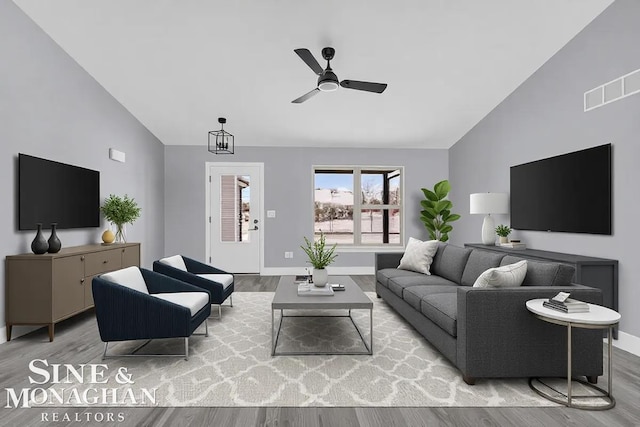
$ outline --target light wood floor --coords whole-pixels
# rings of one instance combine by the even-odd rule
[[[46,329],[41,329],[0,346],[0,426],[96,425],[105,426],[214,426],[218,427],[241,426],[341,426],[513,426],[640,426],[640,358],[618,349],[614,349],[614,395],[617,401],[616,408],[605,411],[585,411],[558,407],[550,408],[174,408],[85,409],[58,409],[57,412],[84,420],[97,412],[122,412],[126,418],[123,423],[101,423],[77,422],[48,424],[41,421],[43,410],[37,408],[25,409],[3,409],[6,402],[5,388],[29,387],[27,363],[36,358],[47,358],[50,362],[79,364],[88,362],[101,354],[102,346],[96,326],[94,314],[90,311],[56,325],[55,341],[49,344]],[[274,291],[280,277],[264,277],[244,275],[236,278],[236,291]],[[366,291],[374,291],[374,276],[351,276]],[[601,377],[599,383],[606,384]]]

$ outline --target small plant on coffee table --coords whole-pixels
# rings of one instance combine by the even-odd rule
[[[319,240],[312,242],[305,236],[305,245],[300,247],[307,255],[309,259],[308,262],[316,269],[324,269],[334,261],[337,256],[338,255],[334,253],[337,245],[335,244],[330,247],[326,246],[326,236],[321,231]]]

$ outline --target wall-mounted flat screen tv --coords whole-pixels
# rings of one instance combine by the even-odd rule
[[[100,226],[100,173],[97,171],[22,154],[18,155],[18,177],[19,181],[18,198],[18,214],[19,230],[35,230],[37,223],[42,223],[44,228],[50,228],[51,223],[58,223],[57,227],[63,229],[75,228],[96,227]]]
[[[515,229],[597,234],[610,235],[612,231],[612,148],[610,143],[600,146],[510,167],[510,181],[511,227]]]

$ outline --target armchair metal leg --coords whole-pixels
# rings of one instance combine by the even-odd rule
[[[232,295],[229,296],[230,303],[230,307],[233,307],[233,304]]]
[[[135,354],[140,350],[152,341],[151,339],[147,340],[143,343],[134,349],[131,353],[127,354],[123,354],[111,355],[107,354],[108,346],[109,342],[105,342],[104,350],[102,358],[104,360],[108,358],[133,357],[183,357],[188,361],[189,353],[189,338],[185,336],[184,340],[185,350],[183,354]],[[208,325],[205,319],[205,336],[208,336]]]

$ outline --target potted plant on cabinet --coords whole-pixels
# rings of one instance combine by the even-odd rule
[[[503,225],[501,224],[496,227],[495,231],[498,236],[499,236],[499,242],[500,244],[507,243],[508,241],[508,237],[512,230],[509,226]]]
[[[338,255],[334,253],[336,248],[336,244],[330,247],[326,246],[326,236],[321,231],[319,240],[311,242],[307,237],[304,237],[305,245],[301,247],[308,257],[308,261],[313,267],[313,282],[315,286],[322,287],[326,285],[328,281],[328,274],[326,268],[329,265],[334,261],[337,256]]]
[[[133,224],[135,220],[139,218],[141,209],[134,200],[127,195],[121,197],[111,194],[105,201],[101,208],[101,210],[106,220],[111,222],[116,226],[115,243],[126,243],[125,223]]]

